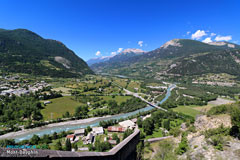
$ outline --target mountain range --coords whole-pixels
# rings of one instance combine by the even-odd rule
[[[105,62],[109,63],[107,62],[115,62],[127,60],[128,58],[145,53],[146,52],[140,49],[130,48],[124,50],[120,53],[115,55],[110,56],[106,56],[94,58],[88,60],[87,63],[90,66],[97,63]]]
[[[0,71],[4,72],[25,73],[35,75],[39,75],[57,77],[77,77],[82,76],[86,74],[92,74],[93,72],[88,66],[85,61],[78,57],[73,51],[69,49],[62,43],[58,41],[49,39],[45,39],[33,32],[25,29],[20,29],[10,30],[0,29]]]
[[[105,73],[117,75],[123,75],[131,77],[158,78],[162,76],[169,75],[181,76],[186,75],[197,75],[207,73],[228,73],[234,75],[240,76],[240,47],[239,45],[227,42],[218,42],[204,43],[199,41],[187,39],[174,39],[167,42],[160,47],[154,50],[147,52],[143,52],[140,54],[119,54],[103,62],[93,64],[90,66],[95,72],[100,73]],[[117,59],[117,56],[122,57]]]
[[[199,41],[187,39],[174,39],[167,42],[157,49],[147,52],[140,49],[129,48],[115,55],[91,59],[86,63],[71,50],[67,48],[64,44],[58,41],[49,39],[45,39],[33,32],[25,29],[8,30],[0,29],[0,73],[6,73],[10,72],[17,73],[25,73],[33,75],[38,75],[56,77],[80,77],[87,74],[101,73],[106,73],[112,75],[122,75],[130,77],[145,78],[153,78],[158,79],[164,76],[186,76],[199,75],[209,73],[226,73],[240,77],[240,47],[239,45],[227,42],[218,42],[204,43]],[[91,69],[87,66],[90,65]]]

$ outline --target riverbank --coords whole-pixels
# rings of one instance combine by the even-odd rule
[[[0,136],[0,139],[12,139],[10,138],[21,136],[21,135],[30,133],[42,130],[47,129],[58,127],[70,126],[79,125],[86,125],[96,122],[94,121],[99,121],[108,119],[112,117],[111,115],[107,115],[109,116],[99,117],[90,118],[78,120],[67,121],[58,123],[54,123],[50,124],[40,127],[38,127],[30,129],[26,129],[19,131],[15,132],[11,132]]]
[[[16,143],[17,142],[27,139],[31,139],[31,137],[35,134],[39,136],[43,136],[45,134],[52,134],[55,132],[59,133],[60,132],[64,131],[75,130],[81,128],[85,128],[88,126],[98,126],[100,121],[107,120],[115,119],[118,120],[122,118],[126,118],[137,114],[141,112],[145,112],[154,109],[154,108],[148,105],[144,108],[142,108],[132,112],[124,113],[116,115],[110,115],[102,117],[86,118],[88,119],[75,120],[49,124],[45,126],[39,127],[36,128],[23,130],[15,132],[11,132],[0,136],[0,139],[14,139]],[[170,85],[170,86],[167,90],[166,96],[163,100],[158,103],[161,104],[168,99],[171,95],[171,89],[176,87],[176,85]]]

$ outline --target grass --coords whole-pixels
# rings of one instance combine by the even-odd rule
[[[131,81],[128,86],[127,89],[133,92],[136,92],[135,89],[136,88],[140,89],[140,83],[133,81]]]
[[[162,130],[160,129],[156,130],[154,130],[152,135],[149,135],[144,138],[146,139],[154,138],[163,137],[162,132]]]
[[[73,100],[70,98],[74,98],[71,96],[64,96],[66,97],[62,97],[48,100],[52,102],[51,104],[47,104],[44,109],[41,110],[41,112],[43,116],[44,120],[51,120],[51,112],[52,114],[52,118],[54,119],[61,118],[63,114],[67,111],[71,114],[73,114],[75,112],[75,108],[81,105],[84,105],[81,103]]]
[[[207,104],[209,105],[201,106],[194,106],[194,109],[202,112],[206,112],[211,109],[211,108],[215,106],[216,105]]]
[[[44,109],[41,110],[41,112],[43,116],[44,120],[51,120],[51,113],[53,119],[61,118],[63,114],[65,114],[67,110],[70,114],[74,114],[75,110],[78,106],[84,105],[85,104],[76,101],[70,98],[75,98],[72,96],[65,96],[63,97],[47,100],[52,102],[51,104],[47,104]],[[131,96],[115,96],[114,98],[111,96],[99,96],[104,99],[103,100],[107,101],[111,100],[115,100],[118,104],[122,104],[120,103],[127,101],[125,100],[131,99]],[[91,112],[94,110],[90,111]]]
[[[199,111],[195,109],[193,108],[195,107],[187,106],[179,106],[175,108],[173,108],[173,111],[182,113],[193,117],[196,117],[196,115],[200,114],[200,111]]]
[[[127,84],[126,80],[127,82],[127,79],[117,79],[113,81],[124,88],[125,88]]]

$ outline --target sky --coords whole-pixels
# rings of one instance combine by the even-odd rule
[[[95,57],[109,56],[114,55],[127,48],[137,48],[148,51],[158,48],[167,41],[176,38],[192,39],[206,42],[217,41],[228,41],[234,43],[240,44],[240,11],[239,13],[240,4],[240,0],[145,0],[0,0],[0,28],[7,29],[13,29],[22,28],[30,30],[38,34],[44,38],[57,40],[62,42],[70,49],[74,51],[77,55],[85,60]]]

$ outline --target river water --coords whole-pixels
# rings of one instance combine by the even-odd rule
[[[11,138],[15,139],[15,142],[18,142],[24,140],[29,139],[35,134],[39,136],[43,136],[45,134],[52,134],[55,132],[59,133],[60,132],[64,131],[75,130],[81,128],[85,128],[88,126],[92,127],[94,126],[98,126],[100,121],[105,120],[111,120],[115,119],[117,120],[123,118],[127,118],[127,117],[135,115],[139,113],[139,112],[143,112],[148,111],[153,109],[153,107],[149,105],[149,106],[146,107],[132,112],[116,115],[111,116],[106,118],[93,121],[88,123],[82,124],[69,125],[65,125],[61,126],[44,128],[39,130],[34,130],[31,132],[30,133],[28,132],[24,134],[19,135],[19,136],[17,135]],[[171,94],[171,90],[177,86],[174,83],[172,86],[171,84],[167,90],[167,92],[165,98],[159,102],[158,103],[158,104],[162,104],[164,102],[169,98]]]

